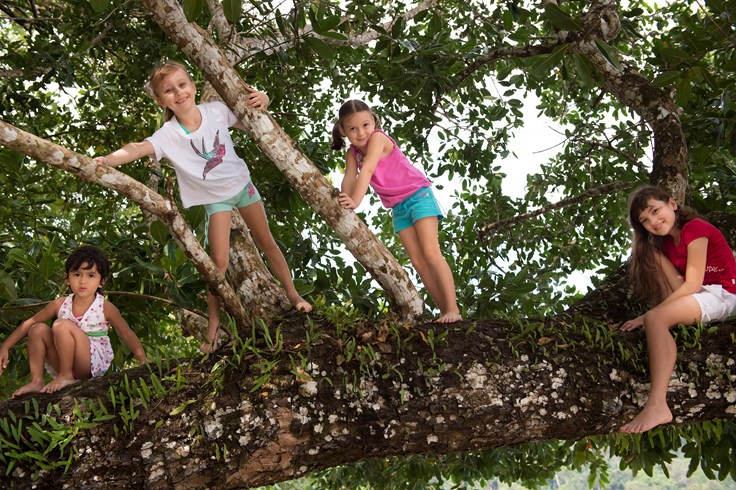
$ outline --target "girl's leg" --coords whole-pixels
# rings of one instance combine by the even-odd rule
[[[29,328],[28,333],[28,352],[31,381],[14,392],[12,396],[15,397],[28,393],[40,392],[43,388],[45,384],[44,380],[45,362],[47,358],[54,369],[58,369],[58,355],[54,344],[53,335],[50,327],[43,323],[36,323]]]
[[[422,263],[421,267],[425,269],[424,275],[417,269],[430,295],[441,310],[442,316],[435,321],[442,323],[452,323],[462,319],[456,300],[456,294],[453,275],[440,249],[438,239],[438,217],[426,217],[418,220],[410,228],[414,231],[402,234],[406,229],[399,232],[400,238],[404,244],[413,264],[417,255],[416,263]],[[406,242],[410,242],[409,247]]]
[[[208,229],[208,239],[210,250],[210,255],[217,268],[225,275],[229,262],[230,233],[231,219],[231,211],[223,211],[212,214],[209,218]],[[207,337],[208,343],[202,344],[200,351],[207,353],[212,352],[216,347],[216,338],[220,322],[220,303],[217,297],[207,290],[208,316],[208,328]]]
[[[409,257],[413,267],[417,272],[423,284],[430,296],[435,302],[441,311],[445,311],[446,306],[442,301],[442,297],[436,283],[432,280],[430,270],[423,253],[416,230],[414,226],[410,226],[399,231],[398,235]]]
[[[74,322],[64,319],[57,319],[52,326],[53,339],[58,355],[59,368],[57,377],[45,386],[42,391],[48,393],[53,393],[69,385],[77,382],[81,379],[91,378],[91,362],[89,338]]]
[[[258,248],[263,252],[270,268],[274,275],[280,282],[284,288],[290,303],[298,310],[309,313],[312,309],[312,305],[301,297],[296,289],[287,263],[271,233],[262,202],[260,201],[238,209],[244,219]]]
[[[663,292],[660,302],[665,300],[669,295],[680,287],[684,283],[684,279],[679,271],[675,267],[668,258],[666,258],[661,252],[656,252],[657,256],[657,264],[663,276],[660,279],[661,288]]]
[[[621,427],[622,432],[638,433],[647,431],[661,424],[671,422],[672,415],[666,401],[667,390],[676,360],[676,345],[670,332],[670,328],[679,324],[693,324],[701,319],[701,309],[699,304],[693,296],[687,296],[650,310],[644,317],[644,328],[646,333],[651,383],[648,399],[643,409],[633,420]]]

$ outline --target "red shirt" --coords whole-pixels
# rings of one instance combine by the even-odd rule
[[[680,240],[678,244],[674,245],[674,239],[670,236],[665,237],[662,247],[662,251],[679,271],[685,276],[687,261],[687,247],[693,241],[702,237],[708,238],[706,257],[706,264],[703,285],[721,285],[727,292],[736,293],[736,260],[722,233],[711,224],[703,220],[697,218],[685,223],[680,232]]]

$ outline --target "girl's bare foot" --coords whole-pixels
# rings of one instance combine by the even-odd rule
[[[59,376],[43,387],[42,392],[47,393],[53,393],[59,391],[65,387],[80,381],[72,377],[71,378],[63,377]]]
[[[435,323],[454,323],[462,320],[462,317],[459,312],[449,312],[444,314],[436,320],[435,319]]]
[[[43,379],[39,381],[33,381],[17,389],[12,395],[13,398],[29,393],[35,393],[39,392],[43,389],[44,385]]]
[[[647,403],[642,411],[631,421],[620,428],[620,432],[631,433],[638,433],[645,432],[659,425],[671,422],[673,417],[669,408],[666,404],[651,404]]]
[[[302,312],[307,313],[311,312],[313,308],[311,304],[302,298],[298,293],[295,292],[287,297],[296,310]]]

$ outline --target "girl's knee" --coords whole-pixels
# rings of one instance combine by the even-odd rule
[[[258,239],[254,238],[256,245],[263,253],[267,255],[271,253],[275,253],[280,252],[278,245],[270,232],[265,236],[259,237]]]
[[[67,330],[72,327],[77,327],[71,320],[65,319],[56,319],[52,324],[52,332],[56,332],[60,331]]]
[[[211,258],[215,264],[218,269],[222,272],[226,271],[229,265],[229,252],[228,254],[218,255],[212,255]]]
[[[653,309],[648,312],[644,315],[643,322],[643,327],[645,331],[649,331],[661,329],[669,329],[670,325],[668,325],[666,319],[663,314],[663,312]]]
[[[27,336],[31,340],[39,338],[43,338],[51,332],[51,328],[44,323],[36,323],[29,328]]]
[[[428,265],[423,258],[410,258],[413,267],[421,277],[428,271]]]

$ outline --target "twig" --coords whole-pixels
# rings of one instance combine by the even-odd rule
[[[496,229],[529,220],[545,213],[579,203],[593,197],[608,194],[633,187],[634,183],[630,182],[618,181],[612,183],[603,185],[589,189],[577,196],[565,199],[533,211],[510,218],[498,221],[485,225],[480,229],[479,234],[482,237]]]

